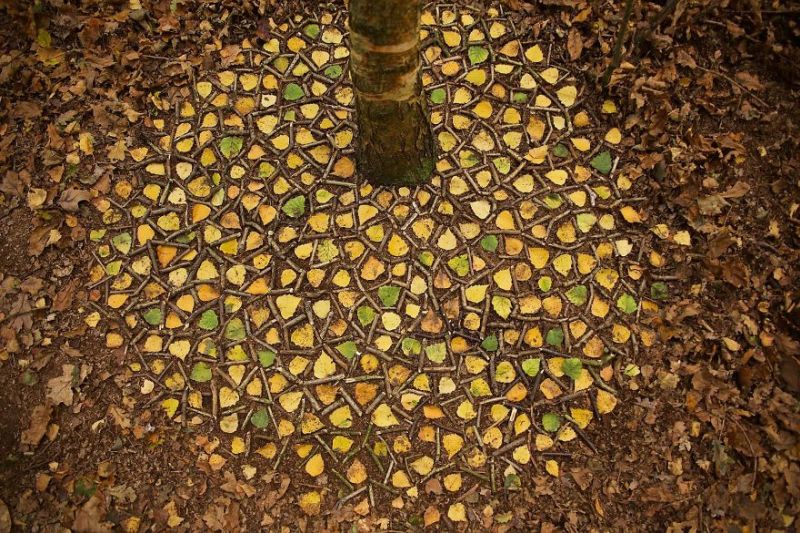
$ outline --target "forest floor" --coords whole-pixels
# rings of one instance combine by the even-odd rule
[[[610,60],[623,7],[620,3],[571,0],[433,3],[422,16],[423,80],[440,155],[431,184],[414,189],[375,188],[358,180],[344,4],[291,1],[47,2],[0,3],[0,383],[0,531],[74,530],[489,531],[793,531],[800,513],[800,108],[800,4],[789,2],[673,2],[662,17],[659,4],[635,2],[621,65],[604,88],[598,82]]]

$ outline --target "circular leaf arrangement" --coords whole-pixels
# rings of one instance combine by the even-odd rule
[[[440,155],[431,184],[412,190],[376,188],[359,181],[353,158],[354,128],[344,13],[326,13],[277,26],[263,47],[246,41],[221,69],[194,83],[188,97],[174,106],[154,96],[156,109],[130,156],[135,162],[127,179],[119,178],[102,209],[105,226],[92,232],[98,260],[91,273],[92,296],[100,305],[86,320],[103,327],[108,347],[128,346],[141,406],[157,405],[176,423],[219,436],[228,451],[273,468],[292,463],[310,481],[332,475],[339,486],[306,493],[300,501],[312,510],[329,490],[337,499],[372,489],[415,497],[421,484],[435,477],[454,495],[478,481],[492,487],[518,488],[530,463],[540,461],[550,475],[559,476],[559,452],[593,446],[583,429],[614,409],[626,374],[639,373],[631,357],[655,341],[655,333],[643,325],[667,293],[667,286],[650,275],[666,261],[650,244],[663,233],[658,225],[647,232],[635,198],[625,197],[635,177],[618,168],[623,140],[612,101],[593,109],[584,105],[586,90],[554,57],[552,47],[519,40],[514,24],[495,9],[484,16],[448,5],[432,5],[423,12],[423,80]],[[463,504],[450,507],[451,520],[462,520]]]

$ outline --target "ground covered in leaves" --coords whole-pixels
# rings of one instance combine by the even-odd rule
[[[656,5],[636,4],[625,59],[606,90],[595,83],[609,59],[621,7],[613,4],[430,4],[423,13],[423,79],[440,156],[432,184],[415,189],[382,189],[359,182],[353,155],[352,93],[347,76],[346,12],[342,6],[190,4],[178,2],[147,5],[136,2],[98,6],[43,3],[24,11],[6,6],[0,73],[2,196],[0,372],[9,386],[0,391],[0,531],[63,526],[79,531],[211,528],[216,530],[429,529],[511,530],[793,528],[800,498],[798,456],[797,169],[797,29],[790,5],[669,4],[664,16]]]

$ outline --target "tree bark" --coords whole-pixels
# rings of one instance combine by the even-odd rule
[[[435,166],[435,146],[429,122],[420,76],[420,50],[419,37],[421,0],[349,0],[349,16],[351,51],[350,72],[354,87],[358,136],[356,142],[357,169],[370,183],[388,185],[414,185],[427,182]]]

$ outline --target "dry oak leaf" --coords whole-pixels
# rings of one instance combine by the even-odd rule
[[[80,202],[91,200],[93,196],[91,191],[83,190],[75,188],[68,188],[62,192],[58,201],[58,206],[67,211],[73,212],[78,211]]]
[[[48,426],[52,412],[52,406],[48,405],[36,405],[32,411],[30,424],[29,428],[24,431],[21,436],[21,443],[24,445],[37,446],[44,435]],[[0,527],[1,532],[3,527]]]
[[[71,528],[75,531],[83,533],[104,533],[112,531],[112,524],[103,520],[105,513],[104,499],[95,493],[75,514],[75,518]]]
[[[74,394],[72,389],[78,387],[92,371],[92,365],[86,364],[80,365],[62,364],[62,375],[48,380],[47,385],[47,398],[54,401],[54,407],[62,403],[66,405],[72,405]]]
[[[52,400],[55,405],[63,404],[68,406],[72,406],[74,394],[72,389],[73,385],[77,385],[79,372],[77,365],[67,364],[62,364],[62,375],[56,377],[47,381],[47,398]]]

